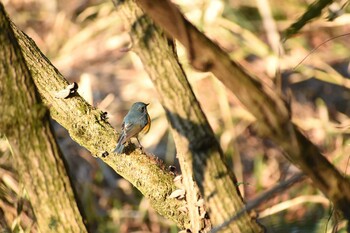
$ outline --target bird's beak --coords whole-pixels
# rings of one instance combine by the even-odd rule
[[[147,103],[146,106],[147,106],[151,103]]]

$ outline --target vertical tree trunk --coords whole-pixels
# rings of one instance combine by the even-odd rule
[[[9,19],[6,15],[3,5],[0,2],[0,111],[2,115],[0,119],[0,130],[6,137],[11,147],[15,165],[17,167],[20,178],[27,192],[33,208],[40,232],[87,232],[87,231],[75,200],[73,191],[58,147],[50,127],[48,115],[48,111],[41,102],[30,73],[27,67],[21,51],[10,25]]]
[[[174,137],[177,149],[177,156],[179,160],[183,177],[191,222],[191,232],[207,232],[206,222],[203,218],[204,212],[196,206],[199,198],[198,189],[204,199],[207,212],[213,225],[218,225],[236,214],[244,205],[236,184],[236,179],[234,175],[224,162],[222,151],[208,122],[188,82],[185,74],[178,60],[172,44],[160,28],[156,26],[152,22],[132,0],[122,2],[119,8],[126,25],[130,30],[131,37],[133,41],[133,48],[140,57],[149,75],[161,97],[160,101],[165,109]],[[223,232],[263,232],[262,228],[246,213],[237,221],[231,223]]]

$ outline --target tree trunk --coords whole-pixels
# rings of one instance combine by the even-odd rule
[[[126,27],[130,29],[131,37],[133,41],[133,48],[140,57],[144,66],[161,97],[161,102],[165,110],[175,141],[183,178],[191,223],[191,232],[209,231],[211,225],[204,219],[205,211],[209,214],[210,221],[214,225],[219,225],[243,208],[244,204],[237,187],[237,182],[234,175],[224,162],[223,153],[207,120],[188,82],[185,74],[177,59],[173,46],[161,29],[156,26],[152,22],[132,0],[119,4],[118,9],[122,14]],[[228,225],[224,232],[260,232],[264,230],[246,212],[240,219]],[[198,208],[199,195],[203,197],[205,202],[205,209]]]
[[[0,130],[6,137],[11,147],[15,165],[17,168],[20,178],[27,192],[33,208],[40,232],[87,232],[74,197],[74,194],[68,177],[65,168],[63,160],[50,127],[48,114],[47,110],[41,102],[15,36],[10,26],[10,22],[6,15],[3,5],[0,2],[0,111],[2,115],[0,119]]]
[[[333,203],[338,208],[342,211],[346,219],[350,220],[350,180],[342,175],[320,152],[318,148],[304,136],[300,130],[295,126],[291,120],[291,113],[286,103],[276,90],[261,82],[242,67],[238,63],[231,59],[229,55],[213,42],[188,21],[174,4],[168,0],[136,0],[145,12],[170,35],[177,39],[184,45],[188,52],[189,59],[193,67],[199,70],[212,72],[224,85],[234,93],[241,102],[255,117],[257,121],[257,130],[260,135],[269,138],[284,150],[287,158],[304,172],[307,176],[311,178],[315,186],[323,192]]]

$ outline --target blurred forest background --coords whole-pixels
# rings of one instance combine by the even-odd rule
[[[350,141],[349,133],[350,97],[350,78],[349,56],[350,35],[338,37],[350,32],[350,10],[346,1],[336,1],[322,12],[321,16],[308,24],[293,37],[280,44],[280,34],[303,14],[312,1],[304,0],[290,1],[264,0],[232,1],[210,0],[175,1],[190,21],[228,52],[232,57],[267,84],[276,83],[290,100],[293,120],[332,163],[345,174],[349,173]],[[141,140],[145,149],[163,160],[168,165],[177,165],[175,145],[167,126],[167,121],[154,89],[138,57],[133,53],[130,39],[111,1],[91,0],[50,0],[4,0],[5,7],[12,21],[35,41],[38,46],[69,82],[78,82],[79,93],[91,104],[108,113],[108,121],[119,131],[124,116],[133,102],[142,101],[150,104],[148,109],[152,120],[151,131]],[[268,140],[257,137],[253,126],[254,119],[231,93],[209,73],[194,72],[189,65],[183,48],[179,44],[178,49],[179,57],[187,73],[195,93],[225,153],[227,160],[241,183],[240,188],[247,202],[262,192],[297,173],[298,169],[287,161],[280,150]],[[86,212],[88,221],[97,232],[178,232],[177,226],[158,215],[150,206],[148,201],[139,192],[101,161],[92,157],[88,151],[72,141],[65,129],[52,121],[61,148],[70,167],[70,173]],[[261,205],[256,211],[268,232],[345,232],[345,225],[332,210],[332,204],[306,179]],[[33,215],[25,191],[19,182],[7,143],[1,138],[0,143],[0,209],[14,232],[35,232]],[[337,37],[318,47],[323,42],[333,37]]]

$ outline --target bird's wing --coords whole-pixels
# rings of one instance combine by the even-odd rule
[[[125,123],[123,128],[123,132],[124,136],[121,142],[121,144],[123,144],[128,141],[131,137],[137,136],[137,134],[141,131],[142,127],[138,124],[129,123]]]

